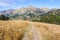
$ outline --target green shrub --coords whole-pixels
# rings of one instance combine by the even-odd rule
[[[0,15],[0,20],[9,20],[9,17],[3,16],[5,15]]]

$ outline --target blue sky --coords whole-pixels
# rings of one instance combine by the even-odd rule
[[[18,8],[30,6],[41,7],[54,8],[60,8],[60,0],[0,0],[0,10],[13,9],[17,9]]]

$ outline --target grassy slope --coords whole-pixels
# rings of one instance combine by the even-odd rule
[[[26,33],[26,28],[29,29],[26,27],[30,27],[30,25],[29,21],[25,21],[17,20],[12,20],[14,21],[8,20],[10,21],[0,21],[0,40],[21,40],[24,36],[25,31]],[[33,25],[37,28],[41,35],[42,39],[43,40],[60,40],[60,25],[49,24],[45,23],[32,22],[30,23]]]

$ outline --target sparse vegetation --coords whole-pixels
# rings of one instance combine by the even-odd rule
[[[40,22],[44,22],[54,24],[60,24],[60,16],[55,15],[51,15],[49,16],[43,16],[40,21]]]
[[[8,17],[4,15],[0,15],[0,20],[9,20],[9,17]]]

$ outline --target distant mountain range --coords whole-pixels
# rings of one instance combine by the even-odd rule
[[[23,19],[25,20],[28,19],[26,20],[37,19],[35,18],[40,19],[42,16],[47,15],[53,14],[56,15],[60,15],[60,9],[55,9],[54,7],[54,9],[42,8],[37,8],[30,6],[28,7],[23,7],[19,9],[11,9],[0,11],[0,14],[10,17],[10,19]]]

